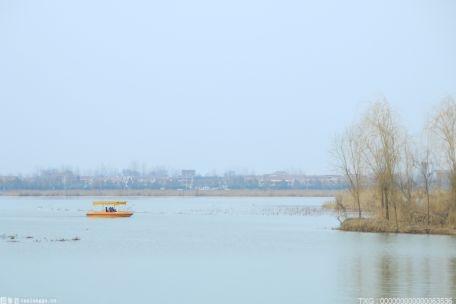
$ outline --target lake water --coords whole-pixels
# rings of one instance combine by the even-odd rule
[[[58,304],[81,303],[290,303],[360,303],[359,298],[404,297],[427,298],[456,298],[456,237],[446,236],[383,234],[342,232],[333,229],[339,224],[334,215],[319,209],[325,198],[205,198],[177,197],[127,198],[130,208],[136,213],[130,218],[106,219],[85,217],[85,213],[91,206],[92,198],[0,197],[0,297],[27,299],[56,299]]]

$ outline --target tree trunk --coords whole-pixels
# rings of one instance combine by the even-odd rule
[[[358,217],[361,218],[361,213],[362,215],[361,211],[360,198],[359,192],[357,195],[358,212]]]
[[[427,226],[431,225],[430,224],[430,198],[428,182],[426,179],[425,184],[425,188],[427,200]]]
[[[387,188],[384,188],[384,198],[385,212],[385,216],[387,221],[389,222],[389,208],[388,195]]]
[[[393,205],[395,214],[395,218],[396,232],[400,231],[399,230],[398,223],[397,206],[396,199],[393,200]]]

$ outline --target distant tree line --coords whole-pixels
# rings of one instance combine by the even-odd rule
[[[67,169],[49,169],[30,176],[0,176],[0,191],[17,190],[69,190],[76,189],[99,190],[144,189],[158,190],[163,189],[180,190],[198,189],[202,190],[219,189],[317,189],[345,189],[347,185],[342,176],[315,176],[295,175],[284,172],[277,174],[255,175],[238,175],[231,173],[220,176],[204,176],[196,174],[193,170],[182,170],[183,173],[170,175],[166,170],[143,172],[132,169],[125,169],[118,172],[107,172],[103,174],[81,175],[74,171]],[[191,171],[189,175],[186,171]]]

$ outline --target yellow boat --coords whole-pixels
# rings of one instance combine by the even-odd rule
[[[123,209],[119,210],[118,211],[119,207],[123,207],[125,206],[127,202],[125,201],[94,201],[93,200],[92,205],[97,206],[103,206],[103,209],[98,211],[91,210],[86,213],[86,216],[93,217],[105,217],[109,218],[120,217],[129,217],[134,214],[133,213],[133,212]]]

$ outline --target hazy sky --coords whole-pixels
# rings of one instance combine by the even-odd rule
[[[0,0],[0,174],[28,173],[41,168],[68,166],[84,170],[102,165],[120,168],[129,166],[132,161],[171,168],[193,168],[203,174],[210,171],[243,170],[258,173],[284,169],[300,169],[308,174],[333,172],[328,152],[333,136],[354,120],[368,102],[384,96],[399,114],[411,132],[418,132],[428,114],[446,95],[456,96],[456,0],[407,1],[385,0],[372,1],[232,0],[227,1],[195,0],[162,1],[138,0],[118,1],[114,0],[40,1]]]

